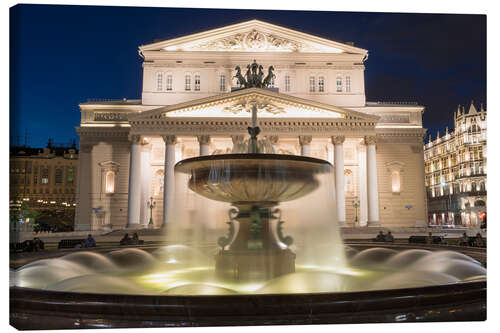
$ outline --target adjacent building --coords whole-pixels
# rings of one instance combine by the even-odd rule
[[[358,226],[414,227],[427,225],[427,210],[424,177],[424,170],[422,114],[424,107],[416,104],[366,101],[364,74],[368,51],[348,43],[341,43],[257,20],[250,21],[140,46],[139,53],[143,60],[143,81],[142,98],[137,100],[93,100],[80,104],[81,122],[77,130],[80,137],[80,151],[75,225],[77,230],[121,229],[146,227],[150,218],[147,201],[152,197],[157,204],[153,212],[153,219],[157,229],[170,222],[175,194],[174,164],[182,159],[202,155],[227,153],[248,137],[247,128],[251,123],[251,108],[257,106],[261,139],[266,138],[272,143],[275,153],[311,156],[330,161],[335,168],[336,218],[342,226],[353,226],[358,215]],[[241,90],[235,75],[243,73],[254,60],[263,67],[264,77],[273,66],[275,77],[269,77],[271,89],[249,88]]]
[[[75,145],[67,147],[53,146],[50,141],[45,148],[35,148],[23,146],[15,146],[10,148],[10,199],[11,207],[15,207],[24,202],[28,206],[39,211],[50,211],[65,216],[69,221],[73,220],[76,203],[75,201],[78,164],[78,150]]]
[[[472,101],[468,111],[463,107],[459,106],[454,114],[454,130],[449,132],[448,128],[442,137],[439,133],[434,141],[429,135],[429,142],[424,146],[425,168],[425,182],[427,190],[428,204],[428,222],[429,226],[469,227],[478,228],[486,217],[487,173],[487,113],[481,104],[479,112]]]

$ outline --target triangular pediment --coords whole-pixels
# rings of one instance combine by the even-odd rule
[[[280,93],[267,89],[249,88],[235,91],[228,93],[195,100],[178,104],[161,107],[153,110],[145,111],[137,115],[131,116],[129,120],[175,119],[198,118],[212,118],[216,119],[225,118],[250,118],[253,106],[257,107],[258,118],[264,119],[276,118],[283,119],[342,119],[375,122],[379,117],[335,106]]]
[[[342,53],[361,54],[366,55],[368,51],[351,45],[330,40],[272,24],[257,20],[249,21],[203,32],[141,46],[140,52],[149,51],[210,51],[219,52],[223,51],[236,52],[292,52],[315,53]]]

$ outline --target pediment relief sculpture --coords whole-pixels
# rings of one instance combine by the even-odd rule
[[[248,52],[255,51],[274,51],[297,52],[316,52],[325,51],[313,45],[296,41],[270,33],[262,32],[256,29],[252,29],[251,31],[244,33],[238,33],[226,37],[195,44],[183,46],[182,49],[189,51],[244,51]],[[336,52],[340,52],[340,50],[330,48]]]

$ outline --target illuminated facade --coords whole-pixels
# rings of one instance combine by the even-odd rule
[[[425,146],[425,165],[427,194],[429,205],[429,225],[450,226],[479,227],[486,213],[487,169],[487,115],[481,104],[479,112],[472,102],[467,113],[464,108],[459,106],[454,115],[454,131],[450,132],[446,129],[445,135],[440,137],[439,133],[433,142],[429,136],[429,141]]]
[[[169,221],[175,194],[174,164],[182,159],[202,155],[227,153],[247,138],[247,128],[250,124],[250,108],[257,106],[261,138],[266,138],[272,145],[275,153],[311,156],[328,160],[334,165],[337,203],[337,218],[344,226],[354,226],[355,215],[359,216],[358,226],[410,227],[425,225],[427,219],[424,178],[422,114],[424,107],[414,104],[378,102],[367,102],[365,96],[364,72],[368,51],[348,43],[339,43],[260,21],[253,20],[182,37],[140,46],[139,53],[143,59],[143,87],[141,100],[110,100],[90,101],[80,104],[81,123],[77,130],[80,136],[79,184],[77,200],[76,225],[78,230],[137,228],[146,227],[150,217],[147,202],[151,196],[157,204],[153,212],[154,226],[158,228]],[[254,60],[263,65],[265,73],[273,65],[275,75],[269,89],[251,88],[241,89],[236,78],[238,65],[243,71]],[[352,204],[359,201],[359,209]]]
[[[70,147],[54,147],[49,144],[46,148],[34,148],[19,146],[11,147],[10,152],[10,205],[24,202],[31,207],[41,211],[48,210],[64,212],[66,215],[73,216],[76,204],[75,201],[77,178],[78,151],[74,145]]]

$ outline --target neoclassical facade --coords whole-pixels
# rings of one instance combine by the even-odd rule
[[[368,51],[354,46],[321,38],[257,20],[237,24],[182,37],[140,46],[139,53],[143,59],[143,83],[142,100],[90,101],[80,104],[81,124],[77,129],[80,139],[76,222],[76,230],[122,229],[147,227],[151,216],[147,202],[154,201],[153,218],[155,228],[159,228],[170,221],[175,194],[174,165],[180,160],[201,155],[227,153],[248,137],[247,128],[251,123],[251,109],[256,105],[261,138],[265,138],[271,143],[275,153],[311,156],[329,161],[334,167],[337,219],[344,226],[412,227],[426,225],[427,215],[424,176],[422,113],[425,107],[414,104],[367,102],[365,96],[364,72]],[[269,66],[273,66],[275,75],[270,82],[270,88],[241,88],[236,77],[238,65],[243,71],[255,60],[263,66],[266,75]]]

